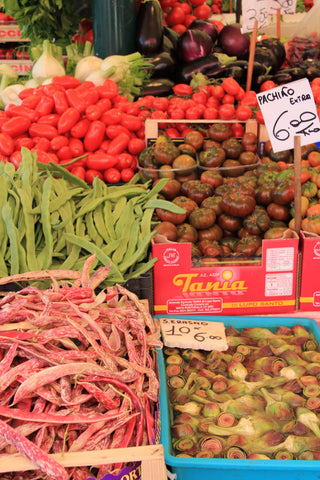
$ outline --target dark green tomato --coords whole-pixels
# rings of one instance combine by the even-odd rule
[[[158,163],[162,165],[166,164],[167,165],[171,165],[176,157],[180,154],[179,150],[172,141],[168,140],[169,141],[156,141],[155,145],[154,143],[153,154]]]
[[[156,160],[153,154],[153,147],[148,147],[143,150],[142,151],[139,156],[139,162],[140,166],[144,168],[153,167],[158,168],[159,164]]]
[[[228,123],[214,123],[212,124],[211,124],[208,130],[208,135],[211,139],[216,141],[221,142],[233,136],[232,126]]]
[[[238,241],[234,248],[234,252],[242,254],[247,256],[254,255],[259,247],[262,245],[262,238],[257,235],[250,235],[244,237]]]
[[[199,208],[198,204],[193,200],[186,196],[180,195],[173,199],[172,203],[173,203],[182,208],[187,212],[187,217],[189,217],[190,213],[194,210]]]
[[[223,231],[221,227],[217,224],[213,225],[207,229],[203,229],[198,231],[198,236],[199,240],[209,239],[210,240],[219,241],[222,239],[223,235]]]
[[[188,197],[194,201],[199,205],[200,205],[205,198],[210,197],[213,195],[214,190],[212,186],[208,184],[204,184],[200,181],[200,185],[195,186],[191,186],[188,191]]]
[[[223,229],[224,233],[224,236],[232,236],[233,233],[238,231],[241,228],[242,224],[242,219],[239,217],[234,216],[226,214],[227,213],[222,213],[218,218],[218,222],[219,226]]]
[[[230,138],[224,141],[223,141],[221,145],[224,150],[226,153],[226,157],[230,158],[231,159],[238,159],[240,155],[244,150],[242,144],[238,139],[234,138]]]
[[[269,228],[270,224],[270,218],[264,208],[259,206],[256,206],[251,214],[244,218],[243,225],[248,232],[252,235],[258,235],[265,231]]]
[[[177,241],[182,241],[194,243],[198,240],[198,233],[195,227],[188,223],[182,223],[184,224],[177,225]]]
[[[224,212],[233,216],[240,217],[244,217],[250,214],[253,210],[256,204],[255,198],[249,195],[246,195],[240,192],[234,191],[228,193],[228,192],[223,195],[222,198],[221,206]]]
[[[198,230],[204,229],[208,229],[210,227],[215,223],[216,217],[215,212],[211,209],[204,208],[200,208],[198,209],[193,211],[189,216],[189,222],[192,226]]]
[[[215,196],[208,197],[203,200],[200,205],[203,208],[210,208],[214,210],[216,214],[216,216],[220,215],[223,211],[221,205],[222,198],[223,197],[214,195]]]
[[[280,205],[288,205],[294,200],[295,192],[295,186],[294,181],[290,180],[284,180],[284,181],[275,187],[273,191],[272,197],[272,201]]]
[[[207,168],[220,167],[226,158],[226,153],[224,149],[222,147],[218,146],[214,146],[206,150],[199,153],[199,161],[200,165]]]

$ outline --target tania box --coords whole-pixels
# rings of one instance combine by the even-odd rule
[[[218,263],[211,267],[204,266],[198,267],[192,262],[191,251],[191,243],[154,243],[152,247],[152,255],[158,259],[154,265],[154,314],[160,314],[243,315],[251,315],[283,313],[295,312],[296,306],[296,296],[297,264],[299,240],[298,235],[292,232],[292,238],[278,239],[264,239],[262,246],[262,255],[258,264],[249,265]]]
[[[320,311],[320,277],[318,273],[320,268],[320,236],[306,232],[300,232],[301,240],[302,261],[301,272],[300,296],[299,303],[299,310],[304,311]]]

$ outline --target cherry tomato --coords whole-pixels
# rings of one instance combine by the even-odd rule
[[[176,24],[178,25],[173,25],[172,29],[178,33],[179,35],[183,34],[186,30],[187,27],[183,24]]]
[[[124,168],[121,172],[121,181],[123,181],[125,183],[129,182],[134,175],[134,172],[132,168]]]
[[[117,183],[119,183],[121,179],[121,175],[119,170],[115,168],[111,167],[111,168],[106,169],[103,174],[103,176],[106,182],[114,184]]]
[[[172,25],[183,24],[185,19],[186,14],[183,8],[182,8],[178,6],[176,7],[174,7],[167,16],[166,19],[168,24]]]
[[[103,174],[99,171],[92,169],[87,169],[85,173],[85,180],[88,184],[92,184],[93,181],[95,177],[97,177],[101,179],[103,181],[104,179]]]
[[[120,170],[126,169],[127,168],[131,168],[131,165],[132,167],[134,161],[134,157],[130,154],[125,152],[123,152],[116,156],[117,160],[116,167]]]
[[[223,104],[219,106],[219,117],[223,120],[227,120],[234,119],[235,117],[235,109],[234,105],[230,104]]]
[[[235,104],[235,97],[227,93],[226,93],[222,99],[221,100],[221,104]]]
[[[185,96],[192,95],[193,91],[193,89],[190,85],[182,83],[177,83],[173,88],[173,92],[177,95]]]
[[[86,179],[86,171],[84,167],[80,166],[76,166],[71,169],[71,173],[81,179],[84,180]]]
[[[130,138],[128,144],[127,148],[129,153],[130,153],[133,155],[137,155],[141,153],[141,152],[145,147],[145,143],[143,139],[139,138]]]
[[[209,16],[210,18],[212,12],[210,6],[205,3],[202,4],[193,9],[193,12],[196,17],[200,19],[209,19]]]

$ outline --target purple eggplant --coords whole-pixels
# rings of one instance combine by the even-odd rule
[[[266,66],[270,68],[270,73],[276,73],[278,70],[278,61],[275,55],[272,50],[264,46],[256,46],[255,51],[254,61],[255,61]]]
[[[277,68],[280,68],[284,62],[286,58],[286,53],[285,48],[283,44],[278,38],[274,37],[270,37],[270,38],[263,39],[259,41],[256,43],[256,47],[263,47],[267,48],[272,51],[274,55],[276,58],[277,64]]]
[[[200,30],[194,30],[188,29],[180,35],[178,42],[177,49],[177,53],[178,57],[181,62],[186,63],[199,58],[204,57],[213,53],[213,42],[211,37],[206,33]]]
[[[208,34],[212,39],[214,45],[218,38],[218,30],[216,25],[209,20],[196,18],[197,19],[193,20],[189,27],[191,29],[196,29],[201,30]]]
[[[234,78],[237,82],[241,84],[243,81],[244,69],[243,71],[242,67],[236,66],[231,66],[228,64],[224,64],[213,68],[207,71],[205,75],[211,80],[215,79],[219,79],[223,78],[230,77]]]
[[[177,82],[190,83],[193,77],[193,75],[199,73],[206,74],[207,71],[213,68],[220,66],[220,62],[217,56],[212,54],[194,60],[189,62],[178,65],[178,68],[176,76]]]
[[[151,78],[171,78],[175,72],[176,68],[176,62],[168,52],[162,50],[162,52],[150,56],[145,60],[150,64]]]
[[[153,78],[146,84],[142,88],[139,93],[139,97],[144,97],[150,95],[162,97],[171,95],[173,92],[173,88],[176,83],[167,78]]]
[[[144,55],[148,55],[156,53],[162,50],[163,42],[163,14],[159,0],[144,0],[140,5],[137,15],[136,24],[136,45],[139,52]]]

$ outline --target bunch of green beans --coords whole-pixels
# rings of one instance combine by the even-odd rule
[[[92,269],[111,265],[110,273],[104,287],[122,283],[131,278],[139,276],[151,269],[157,259],[150,259],[150,246],[154,231],[153,215],[155,208],[173,208],[181,213],[182,209],[157,197],[167,180],[162,180],[151,189],[148,184],[139,184],[137,177],[130,182],[122,185],[110,186],[96,178],[91,186],[67,171],[64,167],[54,164],[42,164],[37,161],[36,153],[31,153],[28,149],[22,148],[22,160],[17,171],[11,163],[0,163],[0,277],[27,272],[60,268],[81,271],[87,258],[95,252],[96,258]]]

